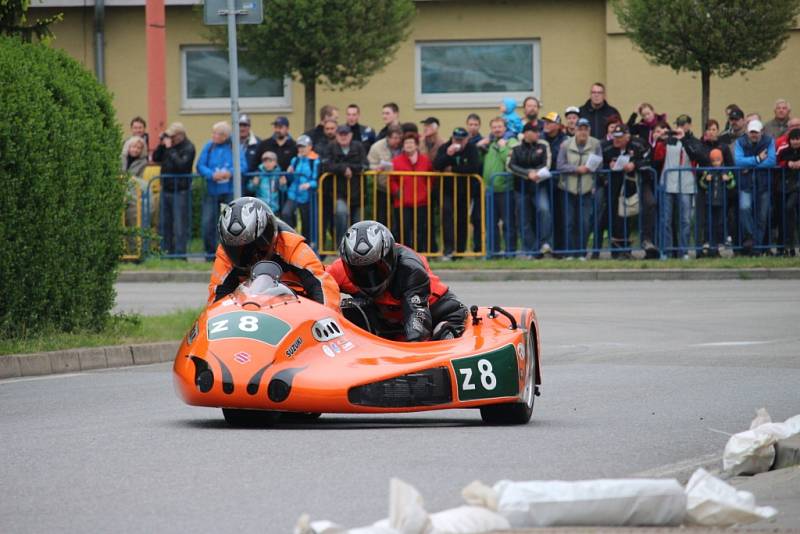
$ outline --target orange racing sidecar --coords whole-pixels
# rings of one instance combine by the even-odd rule
[[[210,305],[199,317],[179,347],[173,367],[175,390],[187,404],[222,408],[226,421],[236,426],[274,422],[280,418],[311,419],[322,413],[391,413],[478,407],[484,422],[496,424],[527,424],[541,383],[539,331],[535,312],[530,308],[471,307],[464,334],[457,339],[412,343],[383,339],[361,328],[329,308],[294,293],[279,281],[273,266],[253,270],[253,276],[230,295]]]

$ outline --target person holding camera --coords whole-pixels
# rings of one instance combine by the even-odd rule
[[[160,231],[162,238],[162,253],[186,257],[189,229],[191,222],[189,218],[189,208],[191,197],[192,168],[196,152],[195,146],[187,137],[185,128],[181,122],[173,122],[160,137],[160,143],[153,154],[153,162],[161,164],[160,179],[161,190],[160,219]]]

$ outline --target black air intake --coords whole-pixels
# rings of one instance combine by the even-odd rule
[[[450,375],[447,367],[441,367],[408,374],[382,381],[351,388],[348,393],[348,400],[353,404],[362,406],[383,407],[404,407],[429,406],[450,403],[452,398]]]

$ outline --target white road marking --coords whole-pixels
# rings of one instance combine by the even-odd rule
[[[720,347],[743,346],[748,346],[755,345],[768,344],[776,341],[768,340],[770,341],[740,341],[718,342],[695,344],[689,346],[696,347]]]
[[[716,452],[689,459],[638,472],[631,476],[636,477],[657,478],[664,477],[674,477],[682,473],[695,470],[701,467],[708,468],[716,464],[721,466],[722,455]]]

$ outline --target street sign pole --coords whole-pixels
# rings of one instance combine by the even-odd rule
[[[236,11],[235,0],[227,0],[227,17],[229,60],[231,108],[232,130],[231,138],[233,157],[233,171],[234,199],[240,198],[242,193],[241,171],[240,164],[239,115],[239,101],[237,39],[236,30]]]
[[[234,198],[239,198],[242,193],[240,158],[241,150],[238,131],[239,111],[239,93],[237,39],[237,24],[260,24],[263,20],[263,5],[261,0],[204,0],[204,24],[209,25],[227,25],[228,31],[229,71],[232,131],[231,136],[233,159],[233,174]]]

